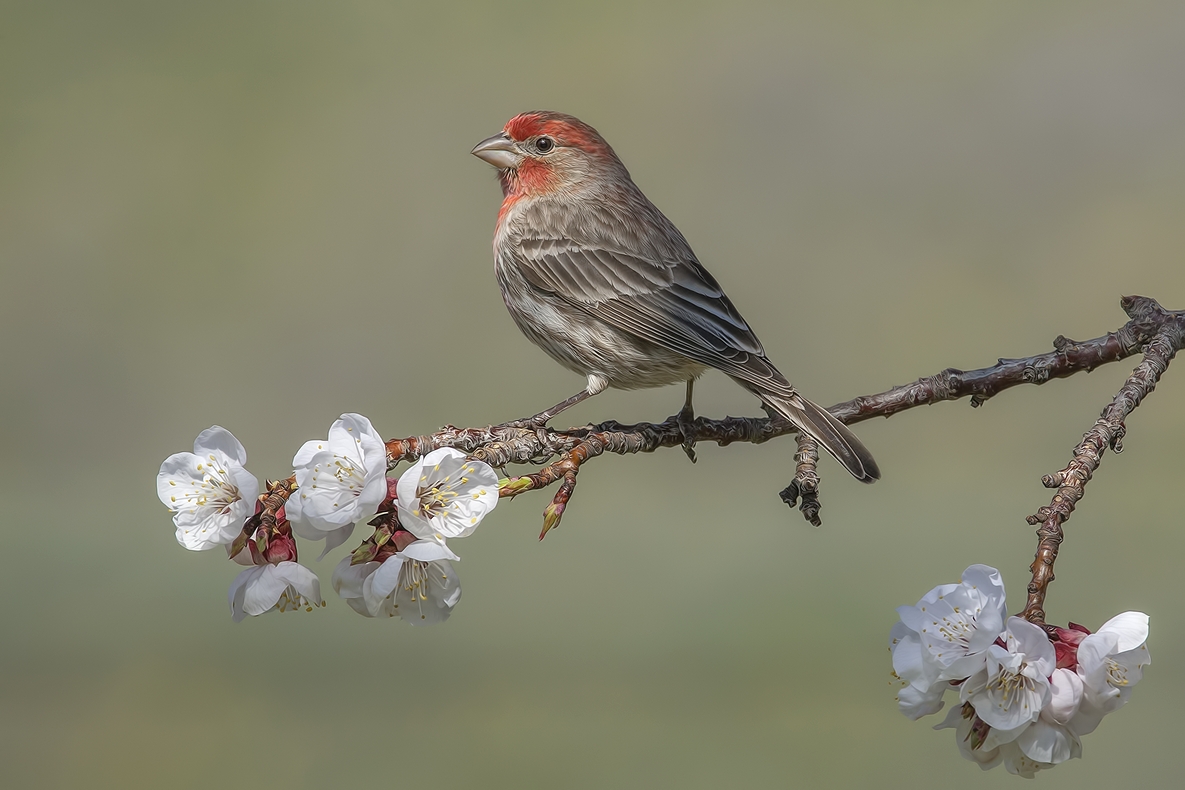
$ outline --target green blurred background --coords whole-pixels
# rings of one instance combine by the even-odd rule
[[[467,152],[519,110],[548,107],[576,114],[604,132],[648,195],[680,226],[760,334],[773,358],[810,397],[828,404],[939,371],[1047,351],[1055,334],[1092,338],[1122,324],[1119,296],[1137,292],[1185,308],[1185,5],[1172,2],[410,4],[371,2],[40,3],[0,5],[0,498],[4,521],[0,537],[0,769],[5,787],[142,788],[404,786],[451,788],[987,787],[1020,780],[962,761],[952,738],[896,713],[885,640],[895,611],[976,561],[1001,567],[1017,610],[1035,540],[1023,517],[1049,500],[1039,477],[1059,467],[1132,366],[1008,392],[979,410],[950,403],[858,427],[886,474],[870,488],[823,463],[824,527],[810,528],[776,496],[792,475],[791,444],[702,448],[694,468],[678,451],[591,463],[561,529],[537,543],[543,495],[504,504],[460,550],[465,599],[446,626],[425,630],[360,618],[332,596],[328,575],[345,548],[313,566],[330,598],[325,611],[231,623],[224,591],[238,569],[218,555],[183,552],[153,488],[159,462],[216,422],[244,441],[258,477],[286,475],[293,451],[346,410],[367,414],[386,437],[517,418],[557,401],[582,385],[522,338],[504,311],[491,272],[489,241],[500,197],[492,170]],[[1045,787],[1175,786],[1185,677],[1185,617],[1180,608],[1185,369],[1174,370],[1130,421],[1126,455],[1108,456],[1071,524],[1048,605],[1051,620],[1093,626],[1128,608],[1151,613],[1153,666],[1129,706],[1084,740],[1085,756],[1039,777]],[[663,418],[681,403],[676,388],[603,395],[571,412],[572,421]],[[701,414],[757,413],[754,400],[715,374],[700,387]]]

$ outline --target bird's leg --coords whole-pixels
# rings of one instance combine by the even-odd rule
[[[532,428],[539,428],[545,425],[558,414],[590,397],[593,393],[585,389],[550,408],[528,418],[508,423],[507,427]]]
[[[691,462],[695,463],[697,459],[694,448],[695,444],[693,425],[695,416],[692,401],[694,383],[695,379],[690,377],[687,381],[685,404],[677,414],[676,419],[683,437],[682,447]]]
[[[569,408],[604,390],[608,384],[606,379],[591,373],[588,377],[588,384],[586,388],[552,407],[531,417],[503,424],[499,427],[540,429],[552,419]]]

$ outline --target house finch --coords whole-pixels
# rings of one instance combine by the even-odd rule
[[[881,476],[873,457],[855,435],[831,414],[800,395],[766,357],[762,345],[715,279],[698,261],[683,235],[637,188],[624,165],[596,130],[570,115],[538,110],[513,117],[500,133],[480,142],[471,153],[496,167],[504,195],[493,240],[495,271],[508,310],[522,332],[564,367],[587,377],[586,389],[526,422],[540,426],[565,409],[607,388],[638,389],[687,382],[687,401],[677,417],[685,437],[690,437],[692,383],[707,368],[719,369],[761,399],[768,410],[784,418],[818,442],[860,481],[872,482]],[[694,461],[690,439],[683,445]]]

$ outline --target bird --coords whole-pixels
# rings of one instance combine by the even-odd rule
[[[802,396],[769,360],[759,339],[673,223],[642,193],[613,149],[593,127],[565,113],[540,110],[515,115],[500,132],[477,143],[471,154],[496,167],[503,195],[493,239],[494,270],[506,307],[520,330],[560,365],[587,378],[584,390],[523,422],[524,426],[539,428],[566,409],[609,388],[630,390],[686,383],[686,400],[677,417],[688,455],[694,463],[692,394],[695,380],[708,369],[718,369],[760,399],[770,417],[779,416],[816,441],[858,480],[871,483],[881,476],[873,456],[849,428],[824,409]]]

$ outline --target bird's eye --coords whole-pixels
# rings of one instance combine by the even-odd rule
[[[545,154],[551,151],[555,146],[554,141],[548,137],[544,136],[537,139],[535,143],[535,147],[538,152]]]

